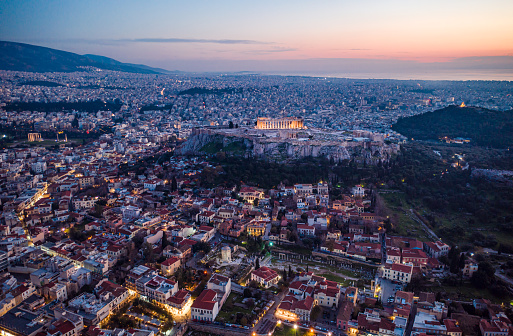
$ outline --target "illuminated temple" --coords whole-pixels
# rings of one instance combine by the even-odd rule
[[[298,118],[290,117],[274,119],[275,118],[268,118],[262,117],[257,119],[256,129],[304,129],[304,123],[302,118]]]

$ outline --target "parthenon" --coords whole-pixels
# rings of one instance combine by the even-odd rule
[[[257,121],[256,129],[304,129],[303,119],[299,118],[289,117],[276,119],[272,118],[259,117]]]

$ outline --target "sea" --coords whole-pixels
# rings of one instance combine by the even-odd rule
[[[410,72],[401,73],[393,72],[388,73],[384,72],[374,73],[331,72],[265,72],[265,74],[273,75],[292,76],[300,76],[328,78],[370,79],[383,79],[406,80],[419,80],[442,81],[513,81],[513,70],[508,70],[503,71],[491,70],[453,71],[431,71],[410,73]]]

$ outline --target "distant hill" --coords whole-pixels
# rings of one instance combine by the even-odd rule
[[[453,138],[470,138],[473,144],[498,148],[506,148],[513,147],[513,111],[494,111],[482,108],[470,107],[449,106],[443,109],[414,116],[400,119],[392,126],[392,129],[408,137],[417,140],[438,140],[444,137]]]
[[[124,63],[118,61],[107,57],[94,55],[81,55],[69,52],[43,47],[28,44],[4,41],[0,41],[0,70],[5,70],[35,72],[68,72],[81,71],[81,67],[89,66],[107,70],[119,71],[133,73],[159,74],[172,73],[164,69],[154,68],[143,65]]]

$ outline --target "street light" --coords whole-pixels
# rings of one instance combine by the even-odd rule
[[[295,331],[295,335],[297,336],[297,328],[298,328],[297,324],[293,324],[295,325],[293,326]]]

